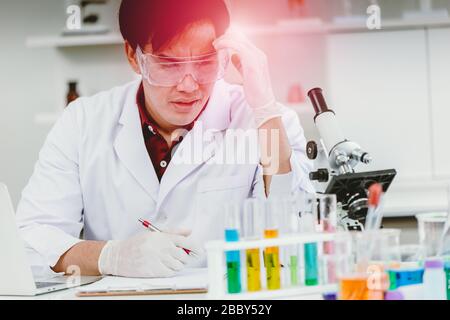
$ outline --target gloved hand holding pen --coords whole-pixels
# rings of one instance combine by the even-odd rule
[[[98,265],[99,270],[102,275],[110,275],[141,278],[168,277],[173,276],[178,272],[182,270],[192,257],[185,252],[183,248],[190,250],[198,256],[202,254],[202,248],[184,235],[161,232],[143,232],[129,239],[119,241],[113,240],[108,242],[102,250],[99,258]]]
[[[267,121],[277,117],[281,117],[281,106],[276,102],[271,83],[267,58],[266,54],[255,46],[242,34],[236,31],[231,30],[224,35],[216,40],[213,44],[216,50],[225,49],[230,49],[233,53],[231,59],[232,62],[243,78],[243,86],[247,102],[253,110],[257,126],[258,128]]]

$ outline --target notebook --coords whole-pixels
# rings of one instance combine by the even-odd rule
[[[93,284],[82,287],[78,289],[77,295],[81,297],[96,296],[109,296],[132,295],[176,294],[199,293],[206,293],[208,284],[207,279],[207,268],[193,268],[180,271],[176,276],[169,278],[153,278],[149,279],[139,278],[130,278],[109,276],[104,278]]]

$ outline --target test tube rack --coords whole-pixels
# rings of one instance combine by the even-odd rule
[[[218,240],[208,242],[205,247],[207,252],[208,272],[208,299],[216,300],[245,300],[260,299],[279,298],[318,294],[333,292],[337,292],[337,284],[328,284],[312,286],[301,285],[293,287],[282,288],[278,290],[263,290],[254,292],[228,293],[226,284],[223,277],[226,273],[226,263],[225,252],[236,250],[254,249],[258,248],[262,250],[267,247],[279,246],[280,247],[292,245],[300,245],[308,243],[316,243],[319,245],[325,242],[334,240],[335,233],[306,233],[297,235],[286,235],[282,237],[270,239],[250,240],[245,240],[237,242],[229,242]]]

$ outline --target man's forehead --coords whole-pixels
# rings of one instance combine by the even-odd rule
[[[212,23],[204,22],[202,23],[196,23],[189,26],[181,33],[175,37],[165,46],[156,52],[153,52],[152,47],[146,47],[146,52],[151,52],[155,55],[169,57],[188,57],[206,55],[215,52],[215,49],[212,44],[216,38],[216,34],[215,29]]]

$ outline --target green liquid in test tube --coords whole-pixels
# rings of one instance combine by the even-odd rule
[[[304,243],[305,280],[305,285],[310,286],[318,285],[319,280],[318,263],[318,247],[317,243]],[[315,194],[305,194],[303,206],[301,214],[300,224],[300,228],[302,233],[315,234],[315,218],[317,215],[317,200]]]
[[[285,224],[284,229],[286,233],[291,234],[298,234],[300,226],[299,222],[300,222],[299,216],[294,203],[294,199],[290,198],[283,199],[283,212]],[[299,285],[299,261],[298,254],[299,244],[294,244],[296,245],[291,245],[286,248],[288,257],[289,275],[290,282],[293,287]]]
[[[308,286],[313,286],[318,284],[318,266],[317,247],[317,243],[308,243],[304,245],[305,272],[305,284]]]
[[[241,286],[241,275],[240,250],[234,250],[232,251],[227,251],[226,254],[227,278],[227,285],[228,293],[240,293],[242,289]],[[240,212],[240,207],[236,204],[232,205],[228,205],[224,208],[226,209],[225,214],[226,221],[225,224],[225,242],[239,242]]]
[[[447,300],[450,300],[450,260],[448,261],[446,261],[445,266],[446,280],[447,296]]]
[[[240,263],[240,251],[227,251],[226,254],[227,271],[228,287],[228,293],[237,293],[241,292],[241,286]],[[238,230],[234,229],[226,229],[225,232],[225,238],[227,242],[235,242],[239,241],[239,235]]]
[[[290,272],[291,284],[293,285],[297,285],[298,283],[298,257],[295,255],[291,255],[290,258]]]

